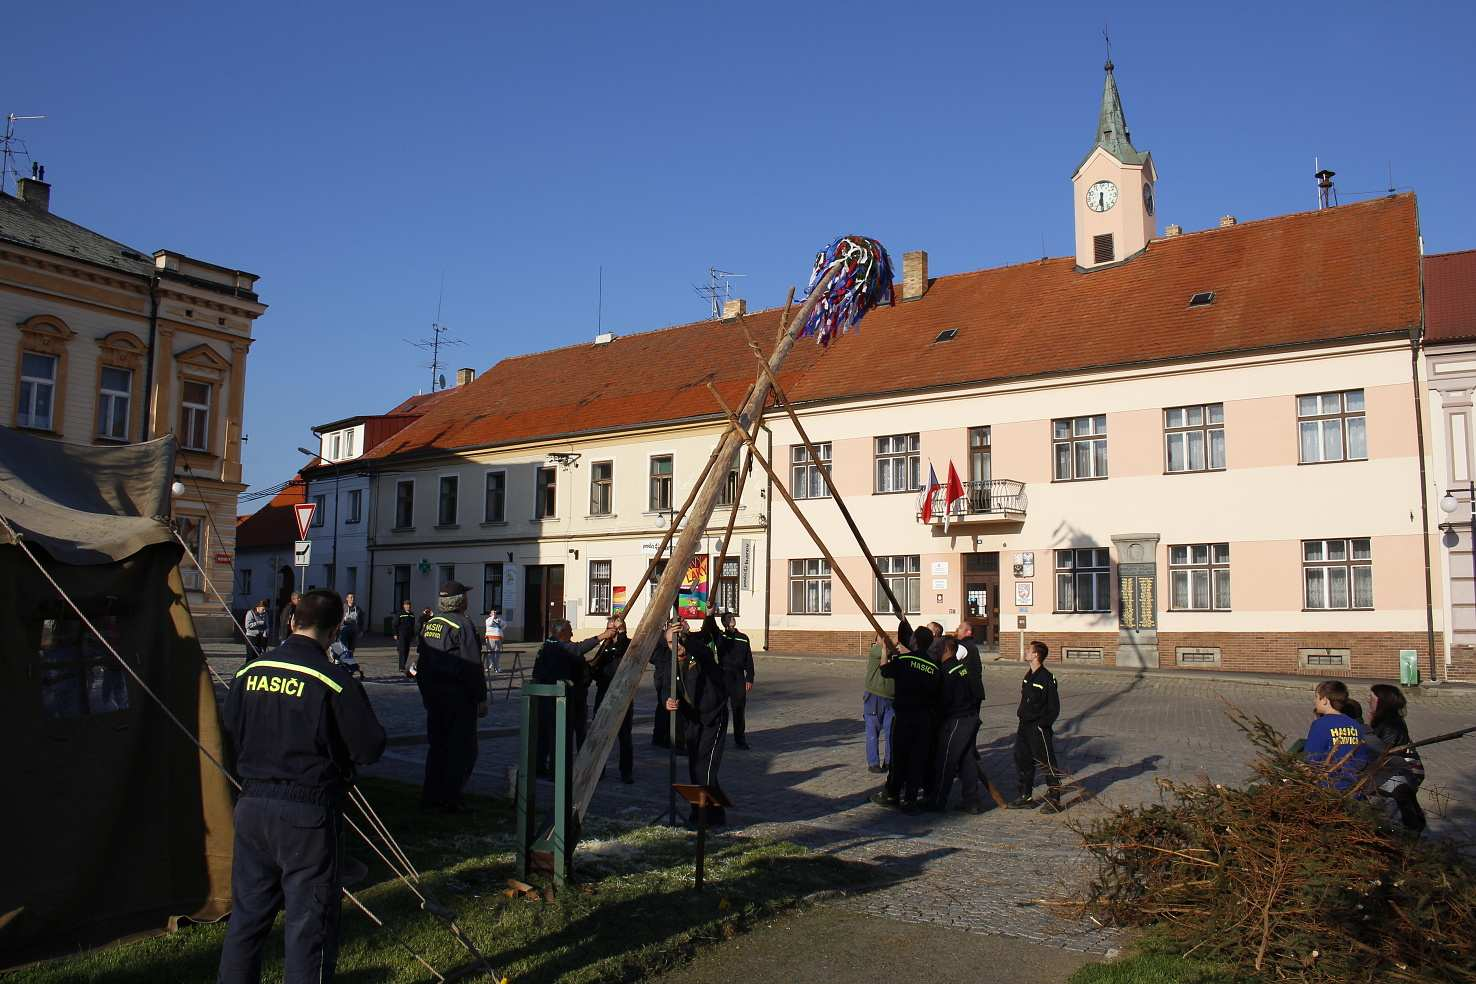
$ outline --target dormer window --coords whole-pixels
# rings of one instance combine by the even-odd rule
[[[1214,301],[1216,296],[1214,291],[1202,291],[1192,295],[1189,302],[1189,307],[1191,308],[1211,305]]]
[[[935,343],[939,343],[951,341],[957,336],[959,329],[955,328],[948,328],[940,332],[935,339]]]

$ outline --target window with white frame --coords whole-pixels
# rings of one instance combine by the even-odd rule
[[[342,450],[342,432],[336,432],[331,435],[330,444],[329,461],[338,461],[343,457]]]
[[[362,490],[350,490],[347,494],[347,506],[345,524],[356,524],[362,522],[362,501],[363,495]]]
[[[249,568],[244,568],[239,572],[240,580],[240,588],[238,593],[243,596],[248,596],[252,594],[253,574],[253,570]]]
[[[739,477],[738,468],[730,469],[724,483],[720,489],[717,503],[718,507],[730,507],[735,505],[738,497],[738,483]]]
[[[438,502],[438,526],[451,526],[457,523],[458,510],[459,480],[458,476],[451,475],[439,477]]]
[[[1055,611],[1064,613],[1073,612],[1106,612],[1110,610],[1111,594],[1109,550],[1105,548],[1088,547],[1055,550],[1056,588]]]
[[[19,396],[16,421],[18,426],[46,430],[52,429],[58,358],[54,356],[24,351],[22,359]]]
[[[1108,473],[1106,414],[1054,419],[1052,425],[1054,470],[1053,475],[1055,482],[1106,478]]]
[[[395,520],[395,528],[400,529],[413,528],[414,522],[415,480],[399,480],[396,485]]]
[[[791,446],[791,494],[795,499],[829,497],[829,492],[820,471],[821,463],[827,468],[831,466],[832,442],[823,442],[812,445],[816,453],[816,459],[812,460],[806,447],[802,444]]]
[[[915,491],[921,488],[920,469],[920,441],[918,433],[883,436],[875,438],[875,493],[889,493]]]
[[[613,510],[613,461],[598,461],[591,464],[590,515],[603,516],[611,515]]]
[[[736,616],[740,613],[740,561],[736,558],[725,558],[716,585],[717,589],[716,600],[717,609],[726,612],[730,612]]]
[[[99,436],[113,440],[128,440],[130,427],[131,393],[133,375],[131,370],[112,366],[102,366],[100,373],[100,380],[97,421],[97,432]]]
[[[1309,610],[1374,609],[1373,593],[1371,543],[1369,538],[1310,540],[1303,541],[1304,606]]]
[[[611,615],[612,580],[611,575],[612,562],[608,560],[591,560],[589,570],[589,615]]]
[[[484,610],[489,611],[495,610],[503,612],[503,564],[500,562],[484,563],[484,578],[483,601]]]
[[[326,518],[326,494],[317,494],[312,496],[312,500],[315,506],[310,526],[316,528],[320,528],[325,526]]]
[[[202,555],[203,541],[203,520],[198,516],[180,515],[176,517],[176,525],[179,535],[190,553],[201,564],[205,563]],[[186,557],[181,559],[180,568],[183,584],[186,589],[198,591],[203,590],[203,575],[195,562]]]
[[[1170,610],[1192,611],[1211,610],[1229,610],[1231,606],[1230,579],[1230,547],[1227,542],[1169,546]]]
[[[823,559],[790,560],[789,579],[789,613],[794,614],[829,614],[831,610],[831,572],[828,562]]]
[[[890,587],[892,593],[905,607],[905,614],[920,614],[920,555],[876,556],[877,566],[883,578],[874,582],[874,612],[892,613],[893,609],[884,587]]]
[[[557,517],[557,469],[551,466],[543,466],[536,469],[535,486],[535,519],[541,519]]]
[[[493,523],[505,522],[506,516],[506,471],[487,471],[484,481],[484,522]]]
[[[1165,458],[1167,472],[1184,472],[1224,470],[1226,463],[1223,403],[1168,408],[1164,410]]]
[[[673,457],[668,455],[650,457],[649,492],[649,511],[666,511],[672,509],[673,483]]]
[[[1358,389],[1297,396],[1297,403],[1300,463],[1312,463],[1367,459],[1367,447],[1364,390]]]
[[[212,385],[207,382],[186,379],[181,381],[181,394],[179,435],[181,446],[187,450],[206,451],[210,450],[209,435]]]

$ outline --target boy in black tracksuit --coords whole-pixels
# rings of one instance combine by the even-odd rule
[[[1014,749],[1018,775],[1019,795],[1011,806],[1019,808],[1031,806],[1036,765],[1043,767],[1048,787],[1046,805],[1053,810],[1061,810],[1060,789],[1061,772],[1055,752],[1051,730],[1059,714],[1059,697],[1055,678],[1043,665],[1049,651],[1046,644],[1037,640],[1031,642],[1027,656],[1030,669],[1022,681],[1022,692],[1017,714],[1019,722]]]
[[[941,724],[938,735],[937,792],[931,807],[938,810],[945,809],[954,778],[958,777],[962,788],[962,808],[975,814],[983,812],[979,791],[979,770],[975,761],[975,744],[980,724],[979,710],[984,698],[982,668],[958,638],[944,637],[942,651]]]
[[[904,812],[917,812],[917,798],[923,794],[934,723],[941,691],[941,670],[928,653],[933,640],[931,631],[925,627],[913,631],[905,619],[899,625],[898,637],[909,648],[899,654],[885,654],[880,667],[881,676],[894,681],[895,687],[891,766],[885,786],[872,797],[872,801],[883,806],[901,806]]]
[[[690,783],[720,790],[718,776],[728,723],[728,694],[723,671],[718,661],[718,649],[721,633],[713,617],[709,614],[698,633],[688,634],[678,643],[677,671],[672,695],[666,702],[667,709],[677,714],[680,732],[685,735]],[[710,826],[722,826],[727,823],[723,807],[711,807],[707,819]]]

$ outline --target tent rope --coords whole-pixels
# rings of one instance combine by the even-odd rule
[[[128,674],[145,694],[154,701],[166,716],[237,791],[243,790],[242,784],[210,750],[200,741],[138,673],[117,651],[55,579],[6,517],[0,514],[0,525],[8,534],[12,542],[17,545],[83,624]],[[428,969],[441,983],[446,979],[408,945],[401,937],[388,927],[346,888],[341,887],[342,893],[413,957]],[[452,932],[464,945],[468,945],[457,929]]]

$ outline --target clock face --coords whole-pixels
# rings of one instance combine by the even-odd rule
[[[1154,205],[1153,190],[1151,184],[1145,183],[1143,186],[1143,199],[1146,212],[1151,216],[1154,212]]]
[[[1087,189],[1086,202],[1089,208],[1096,212],[1105,212],[1109,210],[1118,202],[1118,188],[1112,181],[1103,180],[1095,183]]]

